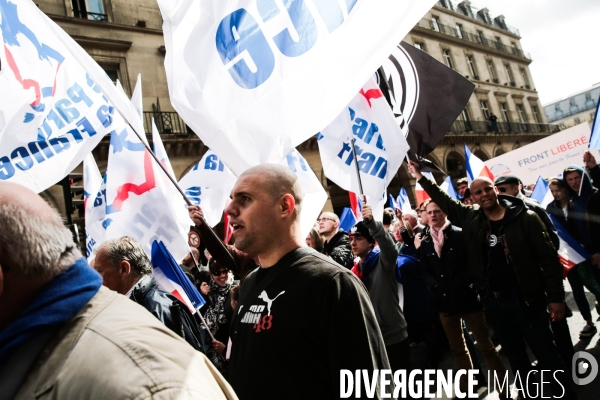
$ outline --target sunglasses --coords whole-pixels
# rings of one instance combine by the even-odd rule
[[[322,217],[324,218],[317,219],[317,222],[324,222],[328,220],[334,222],[335,222],[335,220],[330,218]]]
[[[498,187],[499,192],[504,193],[508,190],[507,189],[506,187]]]
[[[229,270],[221,270],[216,273],[212,273],[213,276],[220,276],[227,275],[229,272]]]

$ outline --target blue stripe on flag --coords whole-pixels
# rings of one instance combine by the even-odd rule
[[[357,223],[357,220],[350,207],[345,207],[342,212],[340,219],[340,226],[338,226],[346,232],[349,232],[352,227]]]
[[[547,193],[549,189],[549,187],[546,181],[540,176],[539,176],[533,191],[531,195],[531,198],[535,200],[540,204],[542,204]]]
[[[162,242],[157,242],[156,240],[152,243],[151,258],[151,262],[154,268],[160,268],[164,275],[170,280],[180,285],[183,289],[195,308],[197,309],[205,304],[205,301],[196,288],[185,274]]]
[[[553,223],[556,228],[558,236],[568,245],[583,258],[587,260],[590,256],[583,246],[572,237],[569,233],[562,225],[553,215],[549,214],[549,216]]]
[[[474,179],[474,175],[472,171],[470,163],[470,159],[472,155],[466,144],[464,144],[465,157],[466,161],[466,166],[467,172],[471,181],[475,180]]]

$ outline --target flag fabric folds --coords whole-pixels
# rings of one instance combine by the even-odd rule
[[[86,233],[86,256],[89,262],[94,258],[93,249],[96,244],[101,244],[104,240],[105,230],[102,225],[105,215],[104,198],[104,194],[106,187],[105,180],[100,173],[92,153],[90,153],[84,158],[83,165],[84,197],[85,235]]]
[[[430,198],[430,197],[417,181],[416,183],[415,190],[416,206],[418,207],[426,200]],[[432,173],[430,172],[423,172],[424,177],[425,176],[432,181],[435,182],[435,180]]]
[[[350,205],[351,210],[355,217],[357,221],[362,219],[362,200],[356,193],[352,192],[348,192],[349,195]]]
[[[494,181],[494,176],[490,169],[485,165],[481,159],[471,153],[466,144],[464,144],[464,149],[466,162],[467,176],[468,181],[469,185],[477,178],[482,177],[486,177]]]
[[[303,190],[303,199],[302,208],[300,216],[300,223],[301,231],[304,237],[308,236],[323,208],[328,197],[320,181],[317,177],[304,157],[294,148],[279,164],[286,166],[295,173],[298,178]]]
[[[240,2],[236,0],[204,1],[176,0],[159,0],[166,48],[165,66],[172,105],[185,121],[201,138],[204,143],[220,155],[227,166],[237,175],[251,166],[267,162],[277,163],[298,145],[322,129],[340,114],[385,58],[436,1],[356,0],[340,1],[324,0],[309,2],[299,0],[280,2],[260,0]]]
[[[577,242],[554,216],[550,214],[549,216],[556,228],[560,243],[558,253],[559,258],[564,267],[563,278],[565,278],[569,270],[578,264],[590,258],[589,254],[581,244]]]
[[[452,180],[450,176],[447,176],[440,186],[440,188],[446,192],[449,196],[455,200],[457,200],[458,196],[454,187]]]
[[[359,221],[350,207],[345,207],[342,212],[342,213],[340,217],[340,223],[339,228],[345,231],[346,232],[350,232],[350,229]]]
[[[436,60],[426,53],[405,42],[401,42],[394,50],[378,71],[380,87],[384,93],[389,93],[390,102],[397,122],[406,136],[410,149],[409,153],[423,158],[433,151],[466,106],[474,89],[474,84],[457,72]]]
[[[229,199],[232,190],[237,178],[214,152],[209,149],[198,163],[179,181],[179,185],[193,204],[200,205],[204,213],[204,217],[210,227],[214,227],[220,222],[223,215],[223,211]],[[178,203],[181,208],[187,211],[186,203]]]
[[[391,194],[389,194],[389,206],[393,209],[400,209],[400,208],[397,202]]]
[[[100,141],[104,135],[114,130],[118,123],[112,103],[103,95],[98,86],[98,80],[88,74],[65,42],[55,34],[53,27],[59,29],[31,0],[13,1],[2,0],[0,4],[0,30],[3,43],[0,52],[0,64],[3,70],[0,79],[0,134],[0,181],[8,181],[21,184],[39,193],[59,181],[72,171]]]
[[[404,187],[402,187],[397,198],[397,202],[402,212],[404,213],[412,211],[412,209],[408,195]],[[417,206],[419,205],[418,203]]]
[[[542,208],[546,209],[546,206],[554,200],[548,184],[541,176],[538,179],[530,197],[538,202]]]
[[[320,155],[325,175],[343,189],[356,193],[360,193],[360,189],[351,138],[355,139],[355,146],[363,192],[372,205],[379,201],[401,164],[408,149],[407,142],[395,121],[390,108],[374,80],[370,79],[350,103],[347,109],[317,135]]]
[[[151,253],[151,262],[153,269],[153,275],[159,286],[163,289],[177,298],[189,308],[193,314],[206,303],[194,285],[189,279],[175,260],[166,247],[163,242],[155,241],[152,242]]]

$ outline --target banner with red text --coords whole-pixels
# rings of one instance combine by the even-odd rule
[[[509,174],[518,176],[526,185],[536,182],[539,176],[546,178],[553,177],[560,177],[564,169],[570,164],[583,165],[583,153],[588,150],[588,145],[591,129],[589,123],[584,123],[554,134],[550,136],[486,161],[485,165],[489,167],[496,178],[500,176]],[[589,149],[596,158],[600,160],[600,151]]]

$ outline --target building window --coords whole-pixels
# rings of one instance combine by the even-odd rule
[[[443,50],[443,54],[444,62],[449,68],[454,69],[451,57],[450,52],[449,50]]]
[[[490,114],[488,106],[487,100],[480,100],[480,104],[481,110],[483,115],[486,120],[489,118]]]
[[[516,106],[518,117],[519,115],[519,121],[522,123],[526,123],[527,121],[527,116],[525,112],[524,108],[522,104],[517,104]]]
[[[114,84],[116,84],[116,81],[120,78],[119,75],[119,66],[117,65],[106,65],[102,64],[100,65],[110,79],[113,83]]]
[[[414,47],[420,50],[425,51],[424,47],[424,43],[422,42],[414,42]]]
[[[475,63],[474,59],[472,55],[468,55],[470,56],[467,56],[467,63],[471,74],[474,79],[479,80],[479,77],[476,70]]]
[[[461,24],[456,24],[455,30],[456,34],[457,37],[463,39],[464,37],[463,32],[463,28]]]
[[[494,83],[498,83],[497,73],[496,72],[495,67],[492,60],[487,60],[488,72],[489,70],[490,77]]]
[[[504,64],[505,71],[508,81],[509,82],[511,86],[516,86],[516,85],[512,71],[509,64]]]
[[[75,18],[81,18],[93,20],[98,21],[106,21],[108,20],[104,10],[103,0],[72,0],[72,7]]]
[[[507,104],[506,102],[501,102],[500,104],[499,102],[501,114],[505,122],[511,122]]]
[[[527,75],[527,71],[523,68],[520,68],[519,70],[523,80],[524,85],[526,89],[530,89],[530,83]]]
[[[439,32],[440,32],[440,29],[439,18],[434,16],[431,20],[431,26],[434,31]]]
[[[477,31],[479,40],[479,43],[484,44],[486,44],[487,43],[483,31]]]
[[[471,120],[469,112],[467,108],[466,108],[461,112],[460,117],[463,121],[469,121]]]
[[[534,120],[536,123],[541,124],[542,122],[539,113],[538,107],[536,106],[531,106],[531,108]]]

